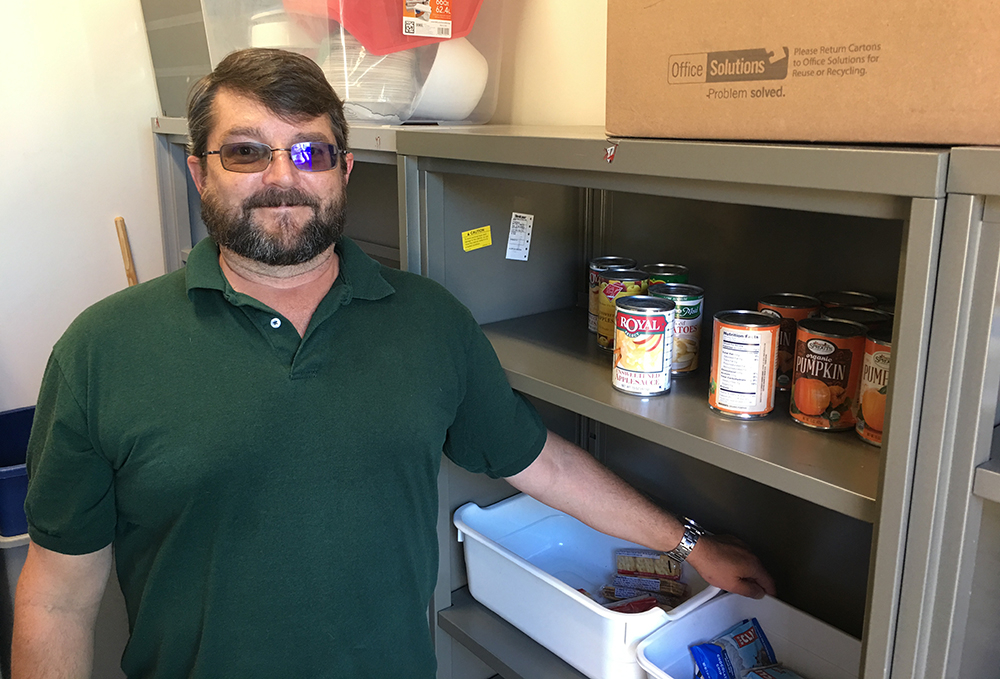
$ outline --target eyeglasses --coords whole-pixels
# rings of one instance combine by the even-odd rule
[[[275,151],[286,151],[297,169],[308,172],[319,172],[331,170],[338,166],[338,157],[347,154],[332,144],[316,142],[302,142],[293,144],[288,148],[272,148],[266,144],[255,142],[239,142],[221,145],[219,150],[206,152],[203,156],[219,155],[222,166],[225,170],[242,173],[256,173],[264,171],[270,164]]]

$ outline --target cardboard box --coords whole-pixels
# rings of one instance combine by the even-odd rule
[[[1000,4],[993,0],[884,0],[761,0],[753,3],[730,0],[609,0],[607,72],[607,132],[612,136],[709,139],[1000,145]]]

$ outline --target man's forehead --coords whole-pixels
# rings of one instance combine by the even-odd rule
[[[210,136],[230,136],[237,135],[261,137],[279,130],[286,134],[313,137],[320,133],[331,141],[336,140],[329,115],[322,115],[314,117],[306,115],[298,116],[279,113],[269,108],[259,99],[222,88],[212,102],[213,125]]]

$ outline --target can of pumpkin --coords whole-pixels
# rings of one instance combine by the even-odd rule
[[[616,300],[621,297],[645,294],[648,286],[648,276],[645,272],[637,270],[627,270],[609,269],[599,273],[599,296],[597,338],[600,347],[609,351],[614,350],[615,330]]]
[[[621,298],[616,301],[616,313],[612,381],[614,388],[633,395],[649,396],[667,393],[671,387],[671,368],[675,306],[674,301],[645,295],[635,295]]]
[[[807,295],[794,293],[777,293],[762,297],[758,302],[758,311],[781,319],[778,347],[776,384],[779,391],[790,391],[791,384],[797,322],[814,315],[822,308],[820,300]]]
[[[600,287],[600,272],[612,269],[634,269],[637,264],[636,260],[629,258],[613,256],[601,256],[589,261],[588,322],[588,330],[592,333],[596,333],[598,320]]]
[[[884,424],[888,383],[890,371],[891,355],[891,327],[883,327],[869,332],[865,346],[865,352],[861,379],[859,400],[860,406],[855,427],[857,433],[864,441],[881,447]]]
[[[821,318],[810,318],[799,322],[797,328],[790,407],[790,415],[800,424],[822,430],[839,430],[855,428],[859,381],[862,369],[867,328],[859,323],[844,320]]]
[[[777,344],[780,325],[779,319],[753,311],[736,310],[719,312],[714,317],[712,355],[710,374],[709,407],[721,414],[742,419],[759,419],[773,411],[774,402]]]
[[[822,316],[827,318],[854,321],[866,326],[870,332],[886,327],[891,327],[893,320],[892,315],[878,309],[859,307],[840,306],[823,309]]]

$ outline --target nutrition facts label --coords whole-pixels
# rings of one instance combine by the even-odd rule
[[[770,364],[771,340],[773,333],[722,328],[720,334],[719,368],[716,401],[720,407],[753,413],[766,411],[770,395],[766,393],[768,384],[767,368]]]

